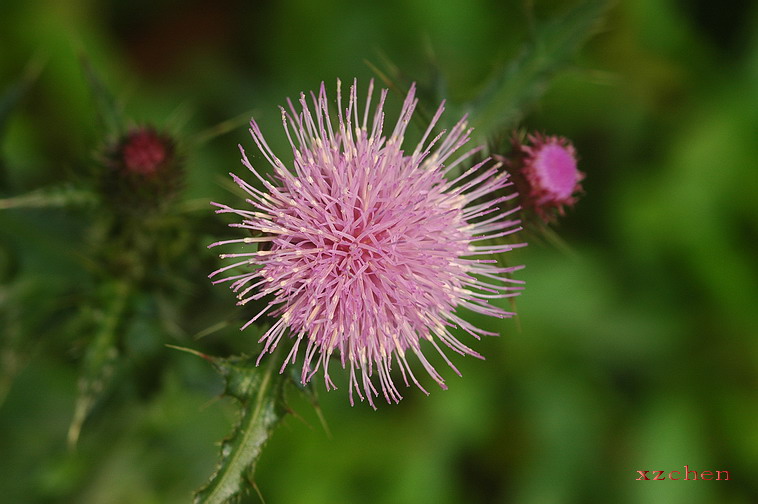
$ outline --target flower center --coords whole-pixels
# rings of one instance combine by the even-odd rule
[[[166,150],[160,138],[150,131],[139,131],[131,136],[123,148],[123,159],[128,172],[144,175],[150,175],[156,172],[161,163],[166,159]]]
[[[557,198],[566,198],[570,197],[574,190],[579,178],[576,161],[569,151],[561,145],[549,144],[543,147],[539,152],[535,160],[534,166],[542,184],[542,187],[552,193]]]

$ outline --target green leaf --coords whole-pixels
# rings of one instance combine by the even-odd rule
[[[117,346],[126,316],[126,312],[133,289],[131,285],[124,281],[115,281],[104,286],[103,297],[107,299],[108,303],[99,322],[99,328],[86,350],[81,373],[78,383],[79,393],[76,403],[73,418],[68,430],[68,442],[70,449],[76,446],[83,425],[96,402],[104,395],[113,377],[119,354]]]
[[[554,18],[536,27],[534,39],[526,44],[519,55],[502,69],[491,81],[480,95],[464,108],[470,115],[471,124],[475,129],[474,134],[479,142],[500,130],[513,128],[522,117],[526,108],[543,94],[551,78],[568,64],[578,50],[595,32],[612,2],[608,0],[589,0],[581,3],[565,14]]]
[[[0,210],[27,208],[75,207],[92,207],[96,205],[99,199],[97,195],[91,191],[79,188],[69,184],[62,185],[37,189],[28,193],[8,198],[0,199]]]
[[[244,357],[224,359],[212,357],[188,349],[173,347],[201,356],[210,362],[225,379],[225,394],[235,398],[241,402],[241,413],[239,422],[230,435],[221,443],[220,460],[219,465],[207,484],[196,492],[194,504],[219,504],[232,502],[240,497],[248,487],[253,487],[252,478],[257,460],[260,456],[264,444],[287,412],[284,403],[283,391],[284,385],[288,379],[286,375],[279,374],[275,367],[278,362],[277,353],[268,357],[268,362],[264,368],[255,367],[255,359]]]

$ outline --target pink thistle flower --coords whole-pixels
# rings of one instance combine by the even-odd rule
[[[470,138],[464,117],[449,132],[430,137],[445,107],[441,104],[417,146],[408,154],[401,147],[417,101],[413,86],[404,101],[400,117],[387,137],[384,131],[384,105],[388,90],[382,90],[375,111],[370,115],[374,87],[371,81],[364,110],[360,112],[355,84],[351,87],[347,108],[343,109],[341,88],[338,80],[336,122],[330,113],[324,83],[310,105],[302,93],[299,113],[289,99],[289,111],[281,108],[284,127],[295,159],[288,167],[269,148],[255,120],[249,130],[260,152],[273,169],[275,178],[270,180],[253,167],[241,146],[242,162],[264,188],[260,189],[232,174],[233,179],[249,196],[250,209],[236,209],[216,203],[218,213],[235,213],[243,222],[229,225],[250,230],[254,236],[218,242],[210,246],[236,243],[255,249],[220,256],[239,260],[210,274],[213,278],[239,267],[253,268],[213,281],[230,283],[241,305],[270,295],[271,301],[241,329],[268,313],[277,319],[260,340],[264,345],[261,355],[272,352],[285,335],[294,341],[281,369],[295,362],[301,346],[305,346],[301,377],[304,384],[322,367],[327,390],[335,387],[329,375],[329,361],[336,350],[343,368],[349,367],[349,397],[353,404],[353,391],[372,405],[379,394],[372,377],[378,375],[380,389],[388,403],[402,399],[391,377],[391,367],[396,364],[407,387],[410,380],[426,393],[406,358],[411,352],[434,381],[446,389],[443,379],[423,353],[431,347],[460,375],[441,347],[463,355],[481,356],[451,333],[450,328],[458,326],[475,338],[493,334],[467,323],[455,310],[459,307],[501,319],[515,315],[491,304],[488,300],[516,296],[523,283],[508,276],[520,267],[499,267],[491,256],[525,244],[477,244],[482,241],[512,234],[520,229],[518,220],[510,218],[519,208],[501,212],[497,205],[517,195],[486,198],[510,184],[505,173],[486,159],[465,170],[460,168],[479,148],[454,156]],[[445,178],[455,169],[457,177]]]
[[[552,220],[554,210],[560,215],[564,215],[566,206],[573,206],[578,199],[576,195],[582,191],[581,182],[585,175],[578,170],[576,150],[567,138],[556,136],[545,136],[539,133],[527,135],[526,142],[522,142],[518,136],[514,136],[515,159],[510,163],[514,175],[514,179],[522,199],[523,206],[533,210],[545,221]]]

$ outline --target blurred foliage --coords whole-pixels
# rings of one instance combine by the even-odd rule
[[[194,0],[185,1],[7,0],[0,3],[0,360],[0,494],[7,503],[186,503],[214,470],[220,441],[238,420],[236,400],[222,397],[224,382],[205,361],[164,345],[198,348],[208,355],[255,354],[258,329],[236,330],[257,307],[235,308],[232,294],[205,279],[217,261],[205,246],[226,231],[206,202],[232,199],[225,173],[240,170],[236,144],[251,145],[244,128],[229,120],[253,110],[274,150],[286,152],[277,104],[321,83],[373,77],[366,59],[402,85],[416,79],[431,103],[445,95],[459,111],[519,61],[544,63],[535,36],[602,2],[423,0],[355,3],[344,0],[259,2]],[[758,6],[745,0],[727,2],[642,0],[615,3],[602,24],[591,20],[569,38],[556,37],[547,56],[563,53],[572,65],[527,65],[534,76],[514,93],[492,94],[519,113],[486,118],[571,138],[580,155],[586,195],[557,230],[570,248],[566,253],[536,242],[518,252],[528,290],[517,301],[519,321],[476,320],[479,326],[503,334],[476,344],[487,361],[455,361],[464,376],[426,397],[414,390],[397,406],[350,408],[344,388],[318,397],[332,436],[327,434],[309,397],[289,391],[287,415],[262,454],[255,481],[267,503],[589,503],[757,503],[758,497],[758,321],[753,311],[758,298],[758,169]],[[110,116],[96,119],[106,103],[126,126],[152,123],[185,143],[183,194],[168,211],[131,218],[131,232],[119,227],[112,208],[91,189]],[[90,367],[109,376],[84,416],[76,449],[66,446],[83,372]],[[636,482],[636,470],[681,470],[685,464],[697,470],[730,470],[730,482]],[[92,81],[81,68],[83,54],[113,101],[93,99]],[[99,362],[87,352],[100,336],[118,358]],[[113,327],[111,313],[125,314]],[[243,502],[260,501],[253,492]]]

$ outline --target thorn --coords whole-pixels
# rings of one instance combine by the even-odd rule
[[[170,348],[192,354],[202,358],[210,362],[215,362],[216,358],[213,357],[193,349],[178,346],[170,344],[165,344],[164,347]]]

